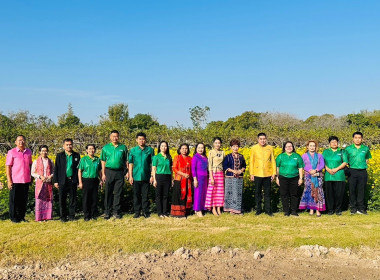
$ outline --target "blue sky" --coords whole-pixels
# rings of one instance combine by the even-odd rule
[[[303,118],[316,114],[331,113],[341,115],[360,111],[379,109],[380,102],[380,1],[268,1],[177,1],[12,1],[2,0],[0,6],[0,113],[27,109],[33,114],[48,114],[55,122],[58,115],[65,113],[69,102],[83,122],[97,122],[100,115],[106,113],[108,106],[117,103],[128,103],[131,116],[137,113],[150,113],[162,123],[191,125],[188,108],[198,105],[211,107],[209,120],[223,120],[249,110],[260,112],[287,112]]]

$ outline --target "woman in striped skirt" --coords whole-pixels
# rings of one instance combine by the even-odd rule
[[[212,209],[212,213],[217,216],[221,215],[221,208],[224,204],[224,180],[223,165],[223,161],[225,157],[225,152],[221,148],[222,141],[220,137],[215,137],[213,140],[213,149],[209,151],[208,158],[209,180],[208,188],[207,190],[205,207],[210,210]]]
[[[243,188],[243,177],[246,167],[246,162],[243,155],[239,153],[240,141],[236,139],[232,139],[230,142],[232,153],[227,155],[223,163],[223,167],[225,171],[225,194],[224,211],[229,212],[232,214],[242,214],[243,204],[242,206]]]

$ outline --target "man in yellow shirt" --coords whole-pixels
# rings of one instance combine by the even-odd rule
[[[264,188],[264,210],[267,215],[272,216],[271,201],[271,182],[274,180],[276,172],[276,164],[274,155],[273,151],[273,147],[267,144],[267,139],[266,134],[262,132],[258,134],[258,143],[251,148],[249,169],[251,181],[254,181],[255,185],[256,214],[256,215],[260,215],[262,212],[262,192]]]

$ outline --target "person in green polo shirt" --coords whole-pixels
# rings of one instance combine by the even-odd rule
[[[156,195],[156,201],[157,213],[160,218],[169,217],[169,205],[168,203],[169,191],[172,184],[172,160],[169,149],[169,144],[165,141],[161,141],[158,150],[157,155],[153,156],[152,166],[153,186],[155,187]]]
[[[347,155],[350,175],[348,180],[349,184],[349,189],[350,195],[349,197],[351,214],[367,214],[364,201],[365,197],[365,189],[367,184],[368,176],[367,172],[368,162],[369,159],[372,158],[370,151],[368,147],[362,144],[363,140],[363,134],[360,132],[353,132],[353,144],[349,146],[345,149]]]
[[[128,172],[127,174],[128,164],[128,151],[127,147],[123,144],[119,143],[119,132],[116,130],[112,130],[110,134],[111,143],[104,146],[101,152],[100,158],[102,166],[102,180],[105,184],[105,214],[104,219],[110,219],[112,211],[113,210],[114,218],[121,219],[121,206],[120,202],[123,186],[125,185],[124,176],[128,179]]]
[[[347,164],[348,161],[347,156],[345,151],[338,146],[339,142],[338,137],[334,136],[330,136],[328,140],[331,148],[324,150],[322,155],[324,159],[325,163],[325,177],[326,199],[328,214],[333,216],[334,212],[338,215],[342,215],[342,204],[344,196],[345,188],[345,178],[344,168]]]
[[[97,218],[97,207],[98,189],[101,176],[101,163],[99,158],[95,154],[96,148],[94,144],[87,144],[86,149],[87,155],[81,158],[78,170],[79,188],[83,190],[83,197],[82,195],[83,204],[84,220],[87,221]]]
[[[283,152],[276,158],[277,174],[276,182],[279,187],[281,196],[284,214],[286,216],[298,216],[297,212],[298,204],[298,188],[302,183],[302,178],[303,172],[304,162],[300,155],[296,153],[293,143],[291,141],[287,141],[283,146]]]
[[[134,147],[130,151],[128,160],[129,162],[129,183],[133,186],[134,202],[134,209],[135,213],[134,218],[139,218],[142,210],[145,218],[150,217],[149,208],[148,193],[150,184],[153,183],[153,178],[151,175],[151,170],[152,160],[154,156],[154,150],[150,147],[146,145],[146,134],[142,132],[138,132],[136,136],[136,141],[138,145]]]

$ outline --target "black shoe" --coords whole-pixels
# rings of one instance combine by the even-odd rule
[[[65,223],[66,222],[69,220],[65,217],[61,218],[60,217],[60,221]]]
[[[75,217],[70,217],[69,216],[68,221],[74,221],[75,219]]]
[[[290,213],[284,213],[284,216],[290,216]]]
[[[334,213],[334,211],[328,211],[328,215],[333,215]]]
[[[90,221],[90,218],[86,218],[88,217],[84,218],[84,221],[87,221],[85,222]]]
[[[337,211],[336,214],[336,215],[341,216],[342,214],[342,212],[341,211]]]
[[[262,212],[258,211],[254,214],[257,216],[262,214]]]
[[[355,213],[363,215],[367,215],[367,211],[365,210],[359,210]]]
[[[21,218],[23,219],[20,219],[20,222],[28,222],[25,218]]]
[[[357,213],[356,209],[355,211],[351,210],[351,213],[350,211],[351,215],[355,215]]]
[[[105,220],[109,220],[111,216],[108,214],[107,213],[104,217]]]
[[[90,218],[93,220],[97,220],[97,217],[96,216],[94,217]]]
[[[294,212],[292,212],[291,215],[294,216],[299,216],[298,213]]]
[[[271,217],[273,216],[273,213],[269,212],[270,213],[267,213],[265,214]]]
[[[16,219],[11,220],[12,223],[20,223],[20,221]]]
[[[136,219],[140,217],[140,214],[139,213],[135,213],[133,217],[134,218]]]
[[[150,213],[144,213],[144,217],[147,218],[151,217],[150,216]]]
[[[117,219],[121,219],[122,217],[122,216],[118,214],[113,216],[115,217],[113,218]]]

